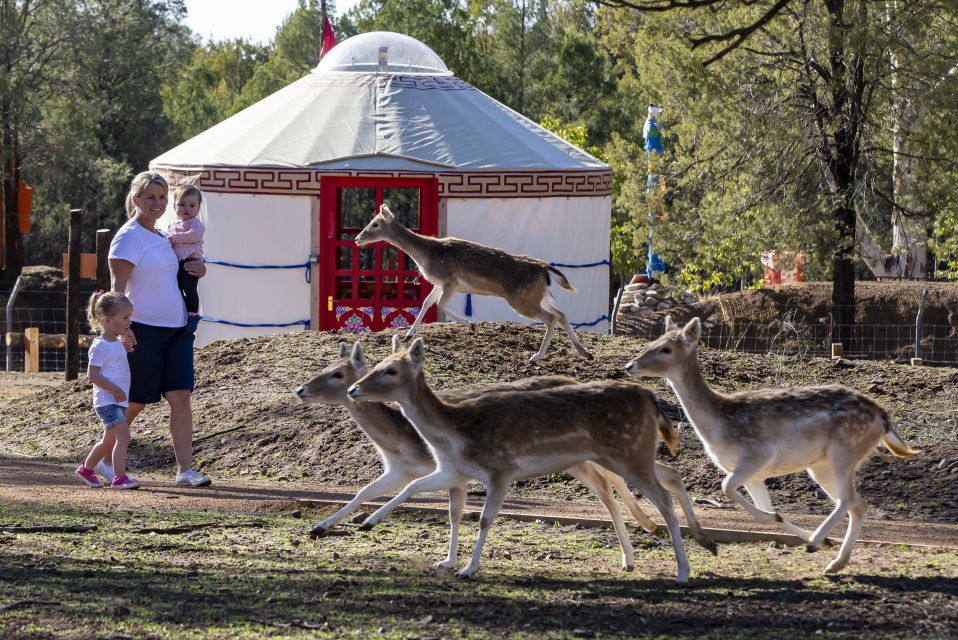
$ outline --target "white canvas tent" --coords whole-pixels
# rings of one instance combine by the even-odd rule
[[[198,347],[217,339],[310,328],[363,330],[402,325],[416,312],[413,280],[382,252],[382,257],[354,256],[344,240],[355,216],[347,210],[361,200],[367,220],[375,213],[374,202],[387,201],[402,189],[414,189],[415,214],[424,233],[455,236],[540,258],[558,265],[578,290],[572,294],[553,286],[557,304],[581,330],[607,331],[611,172],[607,166],[452,75],[435,53],[418,41],[398,34],[378,32],[354,36],[335,47],[312,73],[153,160],[150,167],[167,175],[173,184],[193,179],[203,191],[208,271],[200,286],[202,322],[197,334]],[[522,320],[501,299],[456,295],[449,307],[478,320]],[[396,302],[365,300],[374,279],[376,295],[410,298],[409,308],[395,312]],[[405,282],[396,294],[396,279]]]

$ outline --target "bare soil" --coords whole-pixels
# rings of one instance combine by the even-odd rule
[[[373,447],[340,406],[302,405],[294,395],[295,389],[337,356],[340,340],[354,338],[333,333],[304,332],[215,343],[197,352],[197,387],[194,397],[196,466],[222,483],[232,479],[271,481],[277,488],[293,482],[320,487],[354,487],[367,483],[382,471]],[[868,518],[950,524],[958,521],[958,369],[913,367],[887,362],[841,361],[738,354],[705,349],[701,357],[708,382],[725,391],[759,386],[840,382],[871,393],[891,409],[901,433],[924,453],[906,461],[874,456],[859,471],[859,487],[870,504]],[[421,330],[429,351],[427,377],[438,388],[460,387],[541,374],[567,374],[582,380],[624,378],[623,366],[644,344],[638,339],[584,334],[581,339],[598,356],[593,362],[580,359],[565,338],[557,339],[544,363],[535,366],[527,361],[541,339],[542,329],[525,325],[481,323],[472,331],[454,324],[429,325]],[[99,428],[90,406],[90,385],[84,380],[47,385],[38,393],[7,400],[0,408],[0,454],[57,460],[68,467],[78,461],[97,438]],[[668,461],[680,468],[692,495],[723,507],[729,503],[720,489],[721,475],[706,457],[669,388],[657,381],[649,381],[666,411],[679,425],[683,443],[679,455]],[[135,423],[129,463],[134,473],[172,473],[173,459],[166,428],[166,409],[162,404],[149,407]],[[804,474],[768,481],[777,507],[792,514],[825,515],[833,505]],[[513,497],[589,503],[591,498],[584,488],[561,474],[516,484]],[[391,335],[363,336],[363,344],[373,362],[388,354]]]

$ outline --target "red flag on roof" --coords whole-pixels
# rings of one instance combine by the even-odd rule
[[[337,43],[331,24],[327,16],[324,16],[324,30],[322,47],[321,52],[321,57],[325,56]]]

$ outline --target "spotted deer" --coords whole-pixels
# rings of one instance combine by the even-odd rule
[[[413,494],[462,486],[470,480],[478,480],[486,486],[486,497],[480,517],[480,531],[469,564],[457,575],[468,578],[478,571],[484,542],[512,481],[557,472],[589,461],[599,465],[631,482],[661,513],[669,530],[678,565],[678,582],[686,583],[690,574],[678,521],[672,508],[671,497],[657,479],[655,461],[658,434],[674,447],[678,439],[671,422],[661,413],[651,392],[636,384],[611,380],[531,390],[482,389],[478,395],[452,402],[437,395],[426,383],[423,370],[426,356],[423,341],[417,338],[408,349],[392,354],[349,388],[348,395],[355,401],[398,402],[404,414],[427,443],[436,461],[435,471],[410,483],[359,527],[368,531]],[[689,524],[696,538],[705,545],[714,547],[693,519]]]
[[[848,513],[849,525],[837,557],[826,566],[825,573],[837,572],[846,566],[862,526],[867,505],[856,489],[853,477],[858,467],[881,442],[899,458],[918,454],[895,433],[888,413],[867,395],[839,385],[749,390],[726,395],[710,389],[703,376],[697,354],[702,327],[697,317],[680,328],[667,319],[664,334],[626,365],[626,371],[633,377],[648,376],[665,378],[677,396],[711,460],[727,474],[721,486],[726,495],[763,523],[775,522],[807,543],[807,551],[817,551],[829,533]],[[804,469],[836,503],[833,511],[813,533],[784,520],[773,508],[764,480],[797,472]],[[749,502],[738,490],[744,486],[755,502]]]
[[[463,323],[471,323],[465,318],[445,308],[455,292],[502,297],[520,315],[546,324],[546,334],[538,352],[529,359],[535,363],[545,356],[557,325],[562,327],[581,356],[588,359],[594,358],[581,344],[564,314],[556,308],[549,287],[554,279],[564,290],[576,290],[560,271],[541,260],[521,255],[513,255],[499,249],[456,238],[435,238],[420,235],[403,226],[384,203],[379,212],[356,237],[356,244],[362,246],[385,240],[413,258],[422,274],[433,286],[405,337],[409,338],[415,334],[426,312],[435,303],[438,310]]]
[[[368,372],[368,362],[360,344],[356,342],[351,350],[345,343],[340,344],[339,358],[326,367],[312,380],[298,389],[296,393],[303,402],[341,404],[373,443],[383,463],[383,473],[363,488],[341,509],[312,528],[310,536],[322,537],[365,501],[396,490],[416,479],[432,472],[437,467],[427,445],[399,409],[380,402],[357,402],[348,397],[347,389]],[[596,465],[586,462],[565,470],[594,493],[608,510],[622,549],[622,568],[630,572],[634,566],[634,551],[612,489],[618,493],[632,516],[647,532],[656,532],[657,526],[643,511],[622,478]],[[463,486],[450,488],[450,545],[446,560],[435,564],[436,568],[451,568],[455,566],[458,548],[458,528],[465,500],[465,490]],[[690,521],[697,522],[680,476],[674,468],[657,462],[656,472],[665,486],[677,496]],[[577,383],[575,379],[559,376],[540,376],[517,382],[491,386],[484,389],[536,389]],[[463,389],[439,393],[447,401],[456,401],[479,394],[477,389]],[[393,353],[399,351],[401,344],[397,336],[393,337]],[[710,540],[703,538],[702,543],[714,551]]]

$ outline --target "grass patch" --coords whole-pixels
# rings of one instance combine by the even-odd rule
[[[219,514],[92,510],[0,506],[0,524],[97,524],[98,530],[83,534],[0,534],[0,607],[26,601],[42,602],[0,611],[0,637],[261,638],[311,637],[470,638],[680,637],[684,638],[781,637],[946,637],[958,624],[958,556],[953,552],[894,547],[859,546],[848,573],[829,579],[819,574],[835,549],[807,555],[803,549],[779,549],[759,544],[723,545],[718,559],[688,543],[693,575],[689,587],[676,586],[674,557],[669,542],[633,533],[637,553],[635,573],[619,571],[620,553],[612,531],[499,520],[490,535],[479,578],[464,582],[430,567],[445,555],[449,527],[443,517],[395,514],[372,531],[314,541],[304,536],[309,527],[329,511],[308,512],[305,519],[271,515],[263,528],[207,528],[179,535],[133,533],[135,529],[202,523],[238,524],[250,519]],[[478,530],[475,522],[464,523],[460,559],[463,565]]]

